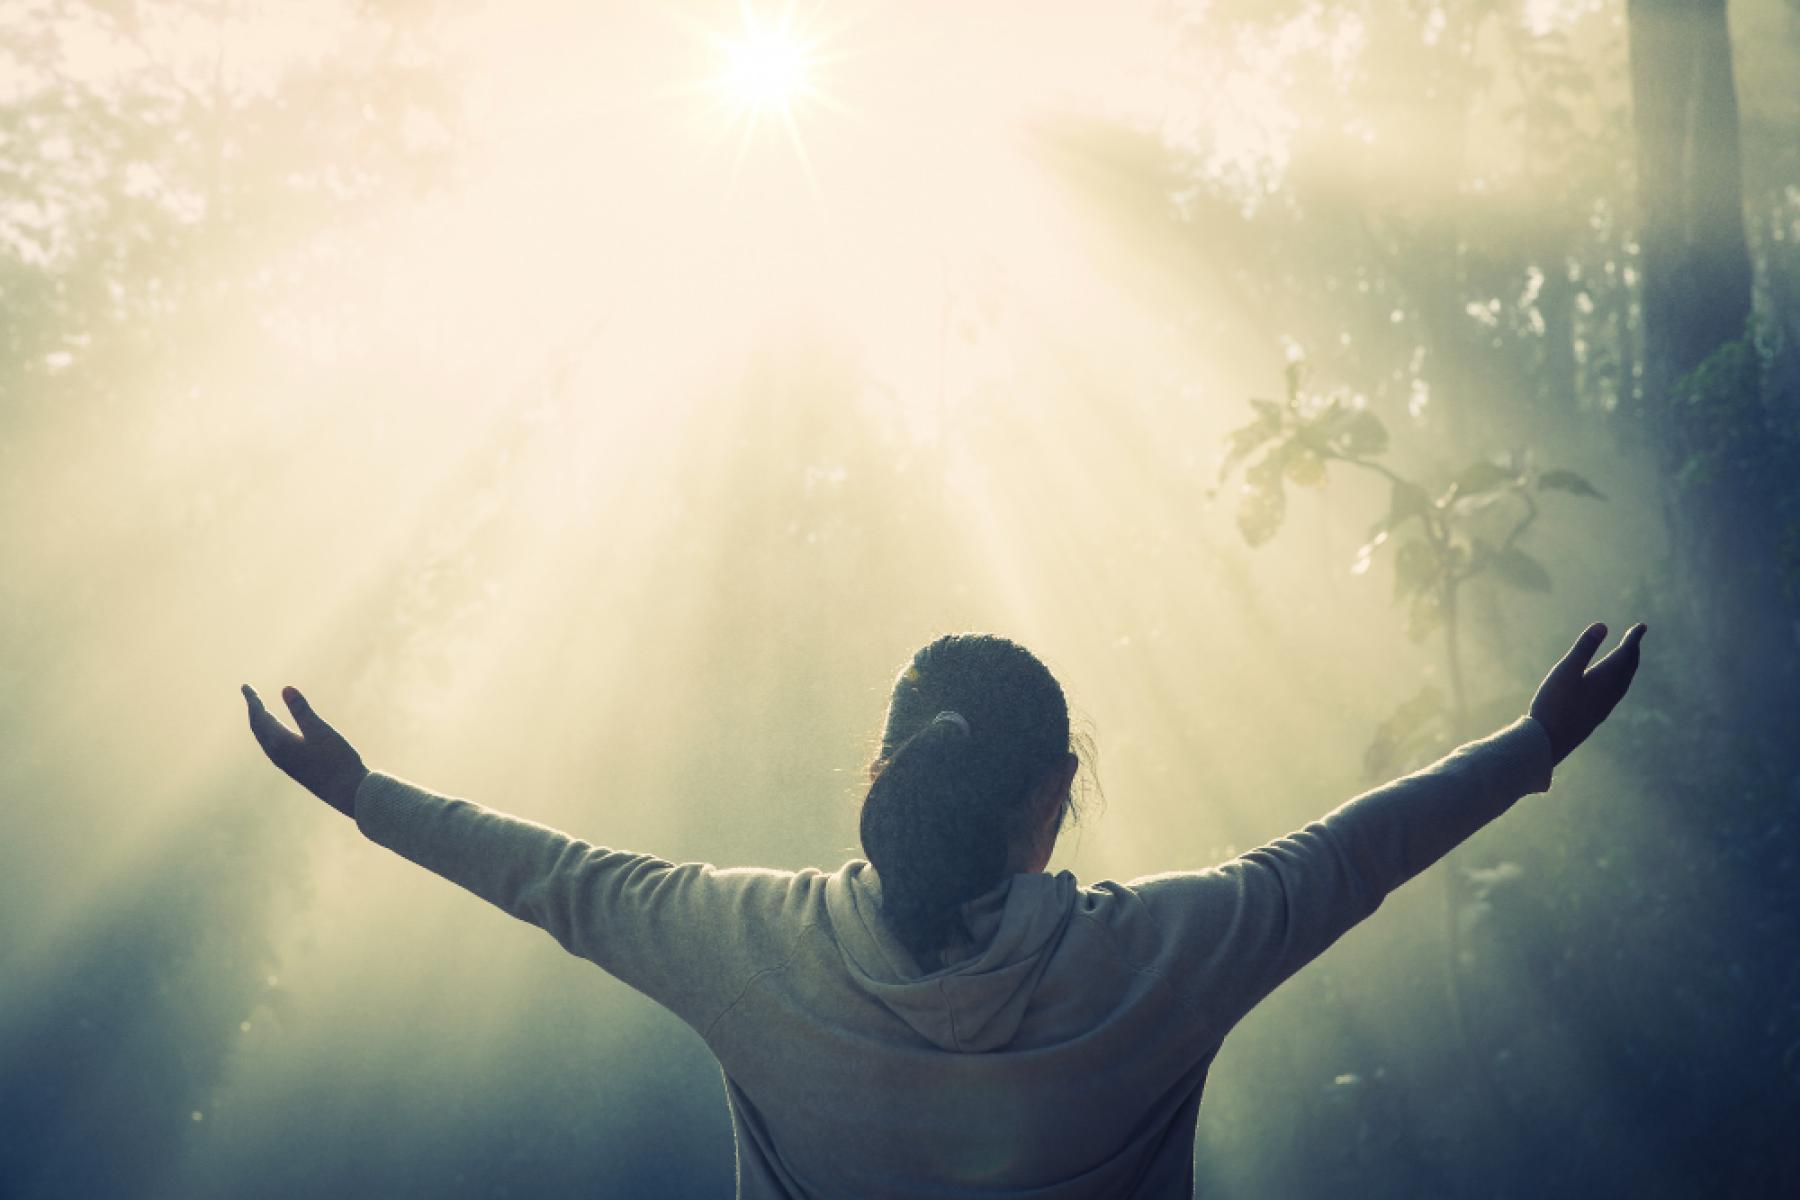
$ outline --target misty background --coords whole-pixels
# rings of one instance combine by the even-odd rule
[[[729,1195],[734,1161],[718,1066],[687,1026],[530,928],[379,848],[268,765],[248,733],[239,685],[297,685],[373,766],[609,846],[725,865],[832,868],[857,855],[857,803],[891,681],[917,646],[948,630],[1001,632],[1048,662],[1097,748],[1084,813],[1051,862],[1089,882],[1217,863],[1512,719],[1588,620],[1651,625],[1633,694],[1555,777],[1278,991],[1225,1042],[1200,1111],[1197,1190],[1206,1196],[1772,1196],[1800,1192],[1800,456],[1800,5],[1791,0],[1133,0],[1121,3],[451,3],[7,0],[0,4],[0,1115],[0,1197]]]

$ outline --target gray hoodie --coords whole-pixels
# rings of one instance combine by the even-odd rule
[[[560,944],[669,1008],[700,1034],[722,1065],[736,1140],[739,1197],[1189,1197],[1195,1125],[1206,1073],[1226,1034],[1265,995],[1375,910],[1385,896],[1528,793],[1549,789],[1552,759],[1548,737],[1533,719],[1523,718],[1416,773],[1356,797],[1307,827],[1212,868],[1081,886],[1071,873],[1014,875],[964,908],[973,938],[953,950],[949,967],[925,971],[881,921],[879,876],[859,859],[830,874],[683,864],[607,848],[373,771],[356,793],[356,822],[368,837],[551,934]]]

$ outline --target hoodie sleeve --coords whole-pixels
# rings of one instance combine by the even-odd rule
[[[1522,717],[1500,731],[1464,745],[1428,767],[1353,798],[1316,822],[1211,869],[1149,876],[1125,885],[1137,894],[1158,928],[1157,967],[1221,1036],[1276,987],[1376,910],[1384,898],[1508,809],[1521,795],[1549,790],[1553,758],[1548,736],[1536,719]]]
[[[589,960],[701,1030],[726,1008],[765,958],[778,954],[784,923],[790,935],[800,922],[784,922],[785,911],[801,903],[800,875],[759,869],[719,869],[704,863],[674,864],[654,856],[594,846],[553,829],[430,790],[382,772],[371,772],[355,794],[355,820],[366,837],[469,891],[515,917],[545,929],[567,952]]]

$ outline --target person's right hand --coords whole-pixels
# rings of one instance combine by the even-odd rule
[[[245,684],[241,689],[247,703],[252,734],[271,762],[309,791],[354,820],[354,798],[360,784],[368,773],[356,748],[313,711],[301,692],[289,685],[282,693],[299,729],[298,735],[268,711],[251,685]]]
[[[1534,696],[1529,712],[1545,729],[1551,741],[1554,763],[1559,763],[1600,725],[1626,693],[1639,662],[1639,645],[1648,627],[1640,623],[1628,630],[1612,653],[1590,668],[1589,664],[1607,634],[1606,625],[1596,622],[1581,634],[1570,651],[1551,669]]]

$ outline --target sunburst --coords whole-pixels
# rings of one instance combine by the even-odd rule
[[[773,22],[758,15],[748,0],[740,4],[741,25],[734,35],[715,35],[713,40],[721,59],[721,69],[713,85],[740,128],[736,160],[740,163],[765,120],[778,123],[808,179],[812,181],[812,167],[799,127],[804,111],[815,106],[840,107],[816,84],[815,71],[825,60],[821,38],[796,20],[794,4],[790,2]]]

